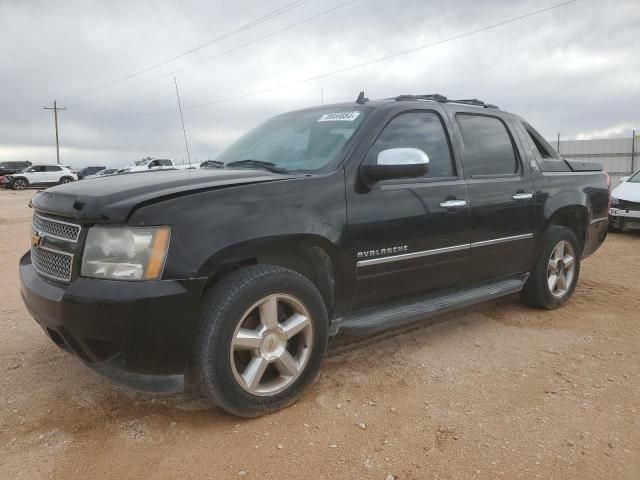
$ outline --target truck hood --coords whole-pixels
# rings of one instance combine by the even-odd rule
[[[640,203],[640,183],[632,182],[624,182],[616,187],[612,192],[612,197],[627,201]]]
[[[124,222],[135,207],[141,204],[153,203],[164,199],[198,192],[256,183],[284,180],[297,177],[295,176],[250,169],[194,169],[192,170],[161,170],[124,174],[84,180],[54,187],[36,194],[31,201],[32,206],[40,212],[74,219],[84,223],[101,223]]]

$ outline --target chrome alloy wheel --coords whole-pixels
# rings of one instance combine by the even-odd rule
[[[235,379],[244,390],[254,395],[267,396],[276,394],[284,390],[298,378],[304,369],[310,356],[313,340],[313,326],[307,309],[299,300],[287,294],[274,294],[261,299],[248,309],[238,324],[232,339],[230,351],[231,368]]]
[[[557,298],[562,298],[569,290],[572,285],[575,275],[575,253],[572,245],[568,241],[562,240],[557,244],[552,253],[548,263],[548,287],[552,295]]]
[[[16,190],[23,190],[26,188],[26,184],[25,180],[21,179],[16,179],[18,180],[14,180],[13,184],[13,188]]]

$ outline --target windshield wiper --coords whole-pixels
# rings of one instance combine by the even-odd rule
[[[252,159],[245,159],[247,160],[242,160],[230,162],[226,164],[226,167],[245,166],[262,168],[269,171],[276,173],[280,173],[285,174],[290,172],[282,167],[277,167],[275,163],[263,161]]]

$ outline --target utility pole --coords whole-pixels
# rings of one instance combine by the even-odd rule
[[[632,136],[631,157],[631,173],[635,172],[635,140],[636,136],[635,134],[635,130],[636,129],[632,130]]]
[[[52,107],[42,107],[46,110],[53,110],[54,112],[55,133],[56,139],[56,148],[57,160],[57,164],[60,164],[59,144],[58,121],[58,110],[67,110],[67,107],[57,107],[57,103],[55,99]]]
[[[560,154],[560,134],[558,131],[557,136],[557,153]]]
[[[181,104],[176,77],[174,77],[174,80],[177,98],[182,126],[186,149],[189,166],[191,166],[191,162],[185,127],[183,117],[182,109]]]

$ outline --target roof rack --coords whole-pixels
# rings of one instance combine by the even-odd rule
[[[499,107],[495,105],[489,104],[477,99],[449,99],[444,96],[439,94],[417,95],[409,95],[405,94],[399,96],[395,98],[395,101],[425,100],[429,100],[436,101],[442,103],[452,103],[461,104],[486,108],[498,109]]]

